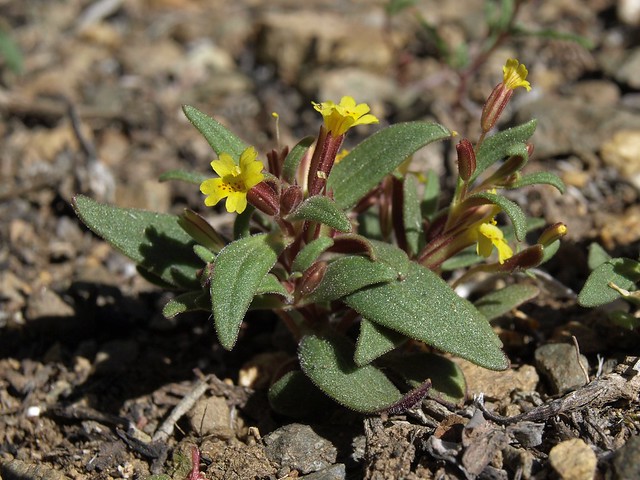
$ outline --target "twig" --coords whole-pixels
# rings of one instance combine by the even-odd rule
[[[571,336],[576,352],[576,357],[579,365],[585,377],[586,383],[588,383],[590,379],[587,371],[581,360],[580,350],[579,345],[577,339],[574,335]]]
[[[196,385],[174,408],[170,414],[154,433],[152,440],[154,443],[159,441],[164,443],[173,433],[173,431],[178,420],[190,410],[209,387],[209,375],[199,382]]]

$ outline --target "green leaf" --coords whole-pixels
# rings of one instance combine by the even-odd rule
[[[423,235],[422,222],[422,217],[420,201],[417,190],[417,181],[413,175],[409,174],[404,178],[403,185],[403,223],[408,252],[411,256],[415,256],[418,252],[420,248],[420,242]]]
[[[634,314],[618,310],[607,313],[608,317],[611,322],[619,327],[624,328],[630,330],[634,330],[640,327],[640,319],[635,316]]]
[[[176,287],[198,288],[197,271],[203,264],[193,251],[193,242],[189,235],[179,226],[177,216],[134,209],[123,208],[102,204],[82,195],[73,198],[72,204],[77,215],[94,233],[103,238],[117,250],[132,260],[145,270],[158,277],[163,281]]]
[[[364,287],[381,282],[388,282],[396,278],[397,274],[392,268],[381,262],[375,262],[365,257],[357,256],[345,256],[337,259],[329,264],[322,280],[318,286],[307,298],[306,303],[334,301]]]
[[[277,238],[267,234],[259,234],[234,241],[221,250],[215,261],[210,288],[215,328],[221,345],[228,350],[232,349],[237,339],[241,324],[253,298],[259,290],[264,278],[275,264],[283,246]]]
[[[637,261],[626,258],[613,258],[597,267],[589,276],[583,288],[578,296],[578,303],[585,307],[594,307],[607,304],[621,297],[620,293],[608,285],[612,283],[618,287],[627,290],[632,291],[636,290],[635,282],[640,281],[640,265]]]
[[[384,242],[376,240],[371,240],[370,243],[372,250],[372,259],[384,263],[389,266],[395,271],[398,278],[402,278],[408,274],[410,262],[406,253],[402,250],[394,245]]]
[[[201,245],[197,244],[193,246],[194,253],[205,263],[212,263],[215,259],[215,254],[211,250]]]
[[[307,269],[317,260],[320,255],[334,244],[333,239],[328,237],[320,237],[307,244],[296,256],[292,265],[292,271],[303,272]]]
[[[283,164],[282,179],[289,183],[293,184],[295,180],[298,168],[301,161],[306,153],[315,140],[315,136],[307,136],[298,142],[291,150],[285,159]]]
[[[376,285],[355,292],[345,297],[342,301],[369,320],[445,351],[461,357],[486,368],[500,370],[508,367],[508,361],[498,345],[499,341],[485,317],[468,301],[459,297],[438,275],[420,265],[410,262],[410,271],[405,279]]]
[[[400,400],[402,395],[389,379],[379,370],[371,365],[359,367],[353,362],[354,348],[350,341],[345,337],[334,334],[325,336],[311,335],[303,337],[300,343],[298,351],[299,360],[303,371],[319,389],[339,403],[353,410],[365,413],[371,413],[380,411]]]
[[[359,366],[365,365],[371,362],[377,358],[387,353],[406,341],[406,337],[404,335],[362,318],[360,325],[360,332],[357,340],[354,358],[355,363]]]
[[[507,187],[510,189],[520,188],[525,186],[541,184],[545,184],[553,186],[561,193],[565,193],[565,186],[561,179],[558,176],[551,172],[540,171],[522,176],[515,182]]]
[[[197,243],[216,253],[227,243],[205,219],[194,211],[189,209],[185,209],[182,215],[178,216],[178,223]]]
[[[537,121],[534,119],[526,123],[500,132],[484,140],[477,153],[477,162],[476,169],[470,180],[471,183],[482,173],[488,168],[496,162],[505,158],[513,154],[514,149],[518,144],[525,145],[526,141],[533,135],[536,127]]]
[[[0,29],[0,58],[3,58],[5,65],[17,75],[21,74],[23,71],[24,57],[18,45],[4,29],[4,24]]]
[[[426,175],[426,179],[421,206],[422,214],[423,218],[431,220],[438,210],[440,193],[440,187],[439,178],[435,171],[429,170]]]
[[[505,314],[513,309],[539,295],[539,289],[533,285],[521,284],[515,284],[490,293],[477,300],[474,304],[477,309],[489,320],[495,319]]]
[[[182,181],[190,184],[199,185],[210,177],[199,172],[187,171],[180,169],[168,171],[159,176],[159,181],[162,182],[174,180],[177,181]]]
[[[544,246],[543,251],[543,257],[540,263],[540,265],[550,260],[558,251],[561,243],[560,239],[557,239],[550,244],[546,246]]]
[[[397,354],[394,352],[383,359],[382,363],[400,374],[412,388],[420,387],[427,379],[431,380],[432,384],[429,396],[443,399],[451,403],[458,404],[466,398],[466,381],[463,373],[456,363],[440,355],[423,352]]]
[[[482,192],[470,196],[469,198],[481,198],[486,200],[490,203],[497,205],[505,212],[510,219],[513,225],[515,235],[517,240],[523,241],[527,231],[527,220],[525,215],[521,208],[514,202],[501,195],[499,195],[487,192]]]
[[[369,239],[383,240],[383,236],[381,228],[380,219],[379,215],[371,209],[370,209],[358,215],[358,234]]]
[[[201,291],[191,291],[193,292],[188,292],[178,295],[169,301],[164,307],[162,311],[164,318],[172,318],[179,314],[190,311],[203,310],[207,310],[209,301],[208,296]]]
[[[473,246],[466,248],[456,255],[446,260],[442,263],[441,268],[444,271],[451,271],[471,266],[483,260],[483,257],[478,255],[476,249],[477,248],[474,244]]]
[[[255,294],[276,294],[281,296],[288,300],[293,298],[287,290],[278,279],[274,274],[268,273],[262,280]]]
[[[322,412],[326,412],[330,409],[331,403],[330,399],[320,391],[306,375],[300,371],[292,371],[287,373],[269,388],[268,398],[273,410],[279,414],[289,417],[298,418],[313,417],[318,418]]]
[[[613,258],[604,250],[604,248],[597,243],[594,242],[589,245],[588,250],[588,265],[591,270],[595,270],[599,266],[605,262]]]
[[[358,145],[339,163],[334,166],[327,181],[327,191],[333,191],[334,198],[338,206],[343,209],[352,207],[383,179],[386,175],[390,173],[412,154],[429,143],[451,137],[451,132],[439,124],[424,122],[410,122],[393,125],[377,132]]]
[[[327,197],[317,195],[308,198],[299,205],[296,210],[287,216],[286,221],[306,220],[318,222],[329,226],[341,232],[350,232],[352,227],[348,217],[338,206],[334,201]]]
[[[238,161],[242,153],[248,146],[242,140],[221,124],[215,120],[194,107],[185,104],[182,108],[185,115],[204,137],[219,157],[223,153],[227,153],[233,158]]]
[[[512,28],[513,35],[522,36],[531,36],[548,39],[567,41],[571,41],[576,43],[588,50],[592,50],[594,48],[594,44],[591,40],[584,36],[567,32],[561,32],[554,29],[542,29],[534,30],[528,29],[520,25],[517,25]]]

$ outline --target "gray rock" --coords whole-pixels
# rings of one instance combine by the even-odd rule
[[[74,309],[69,305],[58,295],[53,291],[45,287],[43,287],[36,290],[29,298],[27,302],[26,317],[28,320],[32,320],[45,317],[70,317],[75,315]]]
[[[346,470],[344,464],[336,464],[323,470],[300,477],[306,480],[344,480],[346,477]]]
[[[202,397],[187,414],[192,429],[201,436],[213,436],[223,439],[230,439],[235,435],[232,427],[230,410],[224,398],[220,397]]]
[[[615,73],[615,77],[619,82],[624,83],[635,89],[640,89],[640,48],[634,48],[631,52],[624,60],[619,69]]]
[[[337,455],[337,449],[332,443],[317,434],[310,426],[294,423],[280,428],[264,437],[265,451],[266,456],[271,461],[298,471],[304,474],[315,472],[328,468],[335,463]]]
[[[548,380],[552,394],[564,393],[585,385],[588,381],[577,359],[575,346],[567,344],[549,344],[539,347],[535,352],[535,356],[536,366],[539,372]],[[586,357],[580,355],[581,363],[588,372],[589,366]]]
[[[640,478],[640,436],[633,436],[628,440],[626,444],[617,451],[614,457],[613,465],[614,474],[612,478],[622,480]]]

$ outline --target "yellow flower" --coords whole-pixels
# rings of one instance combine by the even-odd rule
[[[201,192],[206,195],[205,206],[213,206],[226,197],[226,208],[228,212],[242,213],[246,209],[248,191],[263,180],[264,176],[261,172],[264,164],[257,160],[257,153],[254,147],[249,147],[241,154],[239,166],[228,153],[221,153],[219,159],[211,162],[211,167],[220,177],[206,180],[200,186]]]
[[[333,163],[337,164],[338,163],[350,153],[350,150],[346,149],[343,149],[336,155],[335,162]]]
[[[332,134],[335,137],[342,135],[347,132],[350,128],[359,125],[377,123],[379,120],[373,115],[368,113],[371,109],[366,103],[357,104],[353,98],[349,96],[343,96],[339,104],[329,101],[318,103],[312,102],[314,109],[322,114],[325,126]]]
[[[503,83],[506,88],[513,90],[519,87],[523,87],[528,91],[532,90],[530,84],[526,79],[528,74],[528,71],[524,64],[520,64],[517,59],[508,59],[503,69]]]
[[[510,258],[514,253],[504,238],[504,234],[496,225],[495,219],[488,223],[481,223],[477,228],[477,254],[486,258],[490,256],[494,246],[498,251],[499,263],[502,264],[506,259]]]

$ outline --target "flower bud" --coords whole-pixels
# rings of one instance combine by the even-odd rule
[[[247,201],[258,209],[270,216],[276,215],[279,211],[279,200],[278,195],[274,189],[267,182],[263,181],[251,188],[247,193]]]
[[[467,183],[475,171],[476,167],[476,157],[473,146],[469,140],[465,138],[460,141],[456,146],[456,150],[458,159],[458,169],[460,178]]]
[[[567,234],[568,230],[566,225],[562,222],[558,222],[546,228],[542,233],[539,238],[537,243],[542,245],[543,247],[547,247],[557,240],[561,238]]]
[[[316,261],[304,272],[299,282],[297,292],[300,297],[306,296],[312,293],[318,286],[324,277],[327,267],[327,263],[323,261]]]
[[[298,205],[302,202],[303,198],[303,194],[302,189],[299,185],[292,185],[287,188],[283,193],[281,197],[281,211],[283,215],[287,215],[296,209]]]

